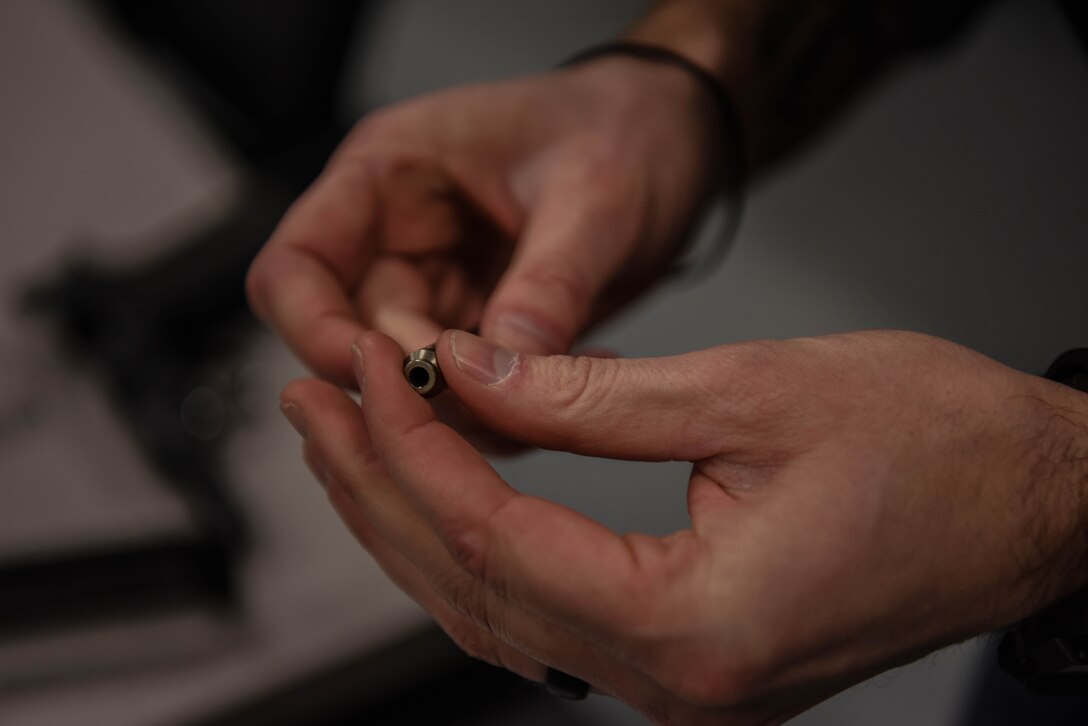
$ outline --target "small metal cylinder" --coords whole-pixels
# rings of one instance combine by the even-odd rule
[[[406,357],[403,364],[403,373],[409,384],[424,398],[430,398],[437,395],[446,387],[438,363],[434,344],[426,347],[413,352]]]

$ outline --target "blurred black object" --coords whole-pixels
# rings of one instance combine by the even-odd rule
[[[999,667],[996,653],[990,653],[984,662],[983,672],[975,686],[973,697],[960,722],[962,726],[1049,726],[1082,726],[1088,722],[1088,698],[1058,698],[1031,691]]]
[[[292,172],[283,167],[283,152],[328,132],[334,122],[341,72],[356,25],[361,0],[192,0],[150,3],[142,0],[100,0],[99,5],[151,55],[227,144],[253,168]],[[319,159],[304,153],[303,168],[308,161],[320,163],[327,157],[316,150]],[[305,168],[292,171],[308,175]]]
[[[66,353],[93,371],[154,468],[188,504],[196,524],[191,536],[49,556],[0,565],[0,632],[200,603],[223,607],[234,603],[236,567],[247,540],[246,518],[231,495],[222,468],[221,447],[240,416],[215,376],[240,350],[254,324],[242,291],[247,267],[293,198],[312,180],[345,130],[335,117],[341,72],[357,22],[359,0],[190,0],[174,3],[149,3],[142,0],[102,0],[95,4],[183,96],[245,171],[249,186],[230,218],[186,240],[162,258],[128,269],[109,269],[90,261],[78,262],[27,294],[27,309],[50,320]]]
[[[279,684],[272,694],[241,703],[196,722],[192,726],[354,726],[362,723],[368,726],[477,726],[482,723],[551,724],[587,726],[598,721],[594,711],[579,712],[547,694],[544,688],[507,671],[467,657],[437,626],[428,626],[394,643],[347,659],[306,676]]]
[[[1077,35],[1081,42],[1082,49],[1088,52],[1088,3],[1083,2],[1083,0],[1060,0],[1061,5],[1069,18]]]

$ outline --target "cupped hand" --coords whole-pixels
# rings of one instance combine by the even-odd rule
[[[364,329],[378,329],[394,337],[406,351],[430,344],[446,327],[480,328],[482,335],[510,348],[531,353],[566,352],[583,329],[657,280],[681,248],[694,218],[713,187],[719,140],[717,112],[708,93],[683,70],[631,58],[603,58],[584,65],[513,81],[451,89],[396,105],[367,116],[345,140],[314,184],[292,207],[253,264],[246,284],[252,307],[316,373],[342,385],[353,385],[349,345]]]
[[[547,448],[625,459],[693,461],[687,496],[691,528],[663,537],[616,533],[569,509],[514,490],[400,378],[398,345],[378,333],[361,335],[356,350],[362,409],[329,383],[299,380],[283,392],[286,413],[305,434],[306,457],[344,520],[397,584],[423,605],[467,652],[539,681],[548,665],[623,699],[660,723],[776,723],[869,676],[949,643],[1009,624],[1083,584],[1087,407],[1077,392],[1015,371],[952,343],[908,333],[862,333],[811,339],[729,345],[671,358],[627,360],[532,356],[502,349],[465,332],[442,335],[436,348],[451,389],[475,415],[501,433]]]

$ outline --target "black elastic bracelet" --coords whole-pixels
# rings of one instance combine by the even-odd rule
[[[710,94],[718,111],[726,139],[723,149],[724,188],[729,198],[727,208],[730,212],[725,218],[720,240],[702,260],[679,266],[686,271],[693,271],[700,277],[715,269],[735,239],[743,213],[747,172],[746,140],[739,114],[731,95],[724,83],[710,72],[684,56],[661,46],[627,41],[617,41],[594,46],[578,53],[561,63],[559,67],[567,67],[609,56],[626,56],[655,63],[671,65],[685,71]]]

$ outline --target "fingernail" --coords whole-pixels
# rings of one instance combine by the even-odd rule
[[[303,439],[308,438],[308,426],[304,415],[300,407],[293,403],[286,402],[281,405],[281,411],[287,420]]]
[[[456,331],[451,334],[450,344],[457,367],[476,380],[487,385],[497,385],[508,377],[517,363],[518,355],[509,349],[497,347],[482,338],[463,331]]]
[[[366,378],[362,352],[358,345],[354,344],[351,347],[353,362],[353,366],[354,370],[360,390],[364,387]]]
[[[536,354],[549,354],[562,352],[563,344],[553,333],[532,319],[517,315],[509,315],[499,318],[496,322],[494,328],[494,337],[503,344],[514,349]]]

